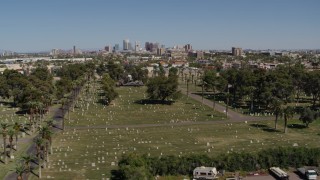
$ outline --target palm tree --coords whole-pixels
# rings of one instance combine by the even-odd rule
[[[24,155],[21,157],[21,158],[24,163],[26,168],[26,172],[28,173],[31,172],[31,164],[30,164],[34,159],[34,157],[32,155],[28,154]]]
[[[37,156],[38,162],[39,174],[39,178],[41,178],[41,147],[43,146],[44,140],[42,138],[38,137],[35,139],[34,140],[34,141],[36,145]]]
[[[36,123],[39,124],[40,127],[42,122],[42,118],[43,112],[42,114],[44,106],[42,102],[38,101],[40,102],[36,102],[36,106],[35,104],[36,108],[36,112],[38,115],[37,114],[39,121]]]
[[[3,141],[4,147],[3,145],[4,149],[3,153],[4,155],[4,162],[6,165],[7,161],[7,154],[6,149],[7,143],[6,145],[7,133],[7,129],[9,126],[9,124],[5,123],[1,123],[2,132],[1,133],[3,136]]]
[[[13,143],[13,138],[15,134],[15,131],[12,129],[11,128],[8,132],[9,138],[9,143],[10,149],[9,153],[10,159],[12,155]]]
[[[35,110],[36,104],[36,102],[32,101],[30,101],[26,104],[29,109],[30,113],[29,120],[29,124],[31,128],[32,126],[32,132],[34,132],[34,127],[33,123]]]
[[[294,112],[292,107],[288,106],[283,110],[283,115],[285,123],[284,126],[284,133],[287,133],[287,124],[288,120],[290,120],[293,116]]]
[[[189,97],[189,86],[190,78],[189,78],[186,80],[187,84],[187,97]]]
[[[49,108],[52,103],[52,100],[53,98],[51,94],[45,94],[44,97],[43,101],[46,112],[49,113],[50,108]]]
[[[17,180],[23,180],[23,173],[26,172],[26,166],[25,168],[24,164],[19,163],[17,164],[16,165],[14,170],[17,175],[18,175]]]
[[[15,142],[16,148],[15,148],[17,151],[18,143],[18,133],[20,132],[22,125],[16,122],[13,126],[14,132],[15,130],[15,138],[16,144]]]
[[[64,125],[65,127],[64,122],[65,124],[64,119],[65,121],[64,115],[65,111],[64,106],[66,103],[64,99],[62,99],[61,102],[62,108],[61,106],[62,114],[62,130],[66,129],[65,128]]]
[[[254,91],[256,90],[255,86],[249,86],[250,97],[251,103],[250,108],[250,112],[252,112],[253,114],[254,108]]]
[[[54,126],[54,121],[52,119],[48,119],[50,120],[47,120],[47,126],[50,128]]]
[[[273,129],[277,130],[277,124],[279,116],[281,116],[282,110],[281,105],[282,107],[282,102],[278,99],[273,99],[271,102],[271,108],[275,116],[275,128]]]
[[[46,140],[45,143],[45,164],[44,164],[45,166],[48,161],[49,163],[49,155],[48,157],[49,151],[49,147],[50,149],[50,154],[52,154],[52,131],[46,126],[41,128],[40,129],[39,134],[42,138]]]

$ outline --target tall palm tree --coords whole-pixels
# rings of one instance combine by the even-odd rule
[[[52,103],[53,96],[50,94],[45,94],[44,97],[43,102],[45,109],[46,112],[49,113],[50,108],[49,108]]]
[[[283,110],[281,106],[282,106],[282,102],[278,99],[273,99],[271,102],[271,108],[275,116],[275,125],[274,129],[277,130],[277,124],[279,116],[281,116],[282,112],[282,110]]]
[[[292,117],[293,119],[293,116],[294,112],[292,107],[288,106],[283,110],[283,117],[285,122],[284,127],[284,133],[287,133],[287,127],[288,119],[289,121]]]
[[[64,107],[66,103],[64,99],[62,99],[61,102],[62,108],[61,106],[62,114],[62,130],[66,129],[65,128],[64,122],[65,124],[64,119],[65,121],[64,115],[65,111]]]
[[[37,103],[36,101],[36,112],[38,115],[37,114],[38,119],[37,117],[38,120],[37,123],[40,127],[42,123],[43,110],[44,106],[42,102],[38,101]]]
[[[54,126],[54,121],[52,119],[48,119],[50,120],[47,120],[47,125],[50,129],[51,128]]]
[[[29,126],[32,127],[32,132],[34,132],[34,124],[33,126],[34,116],[35,112],[36,102],[32,101],[30,101],[26,104],[29,109],[30,116],[29,117]]]
[[[34,157],[33,156],[29,154],[24,154],[26,155],[22,155],[21,159],[24,163],[26,168],[26,172],[28,173],[31,172],[31,163],[34,159]]]
[[[17,164],[16,165],[14,169],[15,173],[19,176],[17,176],[17,180],[23,180],[23,173],[27,172],[26,171],[26,166],[25,168],[24,164],[19,163]]]
[[[37,157],[38,161],[39,174],[39,178],[41,178],[41,147],[43,146],[44,140],[42,138],[38,137],[34,139],[34,143],[36,144]]]
[[[6,143],[7,135],[7,129],[9,126],[9,124],[5,123],[1,123],[2,132],[1,133],[3,136],[3,142],[4,152],[3,150],[4,158],[4,162],[6,165],[7,161],[7,153],[6,149],[7,145]]]
[[[16,151],[18,147],[18,135],[21,129],[22,125],[16,122],[15,123],[13,126],[13,128],[15,132],[15,139]]]
[[[40,128],[39,134],[42,138],[46,140],[45,143],[45,166],[48,161],[49,163],[49,158],[48,153],[49,155],[49,148],[50,150],[50,154],[52,154],[52,132],[47,126],[43,126],[45,127]]]
[[[15,131],[12,129],[11,128],[8,132],[9,138],[9,144],[10,148],[9,153],[10,159],[12,155],[13,143],[13,138],[15,134]]]

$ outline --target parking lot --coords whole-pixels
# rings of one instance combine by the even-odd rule
[[[256,176],[248,176],[243,179],[247,180],[275,180],[275,178],[273,176],[269,175],[260,175]],[[292,172],[288,173],[289,175],[289,179],[292,180],[301,180],[301,178],[296,174]]]

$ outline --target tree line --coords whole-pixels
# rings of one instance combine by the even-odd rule
[[[293,147],[281,147],[277,148],[269,148],[255,153],[243,152],[238,153],[234,152],[229,154],[223,154],[213,157],[203,154],[194,154],[182,156],[171,155],[156,157],[150,157],[146,155],[140,155],[133,153],[123,155],[118,164],[120,169],[114,174],[113,179],[151,179],[158,175],[162,176],[173,175],[187,175],[192,176],[192,173],[195,168],[200,166],[215,167],[219,170],[224,170],[233,172],[236,171],[255,171],[263,169],[267,169],[273,166],[277,166],[283,168],[306,166],[318,166],[320,162],[320,148]]]
[[[197,85],[202,86],[206,91],[213,91],[211,97],[215,103],[216,100],[223,101],[229,106],[240,109],[248,113],[272,113],[275,117],[275,129],[277,129],[277,120],[282,117],[285,122],[285,133],[287,130],[287,121],[293,118],[294,113],[300,113],[300,120],[304,123],[306,127],[315,120],[320,117],[318,110],[320,105],[320,71],[307,71],[303,65],[299,63],[295,64],[279,65],[274,70],[269,70],[245,67],[239,69],[233,68],[222,71],[220,73],[210,70],[204,71],[201,75],[196,74],[202,82]],[[194,74],[187,74],[181,73],[183,81],[196,83],[196,79],[194,78]],[[300,105],[300,103],[304,103],[304,105]]]
[[[225,93],[229,92],[230,98],[229,105],[236,107],[249,107],[250,111],[254,111],[260,109],[270,110],[274,101],[279,101],[283,104],[305,102],[307,96],[311,97],[310,101],[313,108],[320,105],[320,71],[307,71],[303,65],[299,63],[292,65],[279,65],[273,70],[269,70],[253,68],[239,68],[241,69],[231,68],[219,73],[219,75],[211,71],[205,71],[202,76],[202,80],[206,89],[212,91]]]
[[[12,156],[14,151],[18,151],[18,137],[23,132],[27,134],[38,132],[39,134],[34,140],[36,151],[35,155],[30,154],[26,154],[21,157],[17,163],[15,170],[21,180],[23,173],[28,174],[34,170],[31,167],[31,162],[36,162],[39,170],[38,175],[41,179],[41,168],[46,168],[47,164],[49,161],[49,154],[52,154],[52,150],[51,146],[52,142],[52,128],[54,125],[54,120],[45,120],[44,116],[48,111],[53,99],[61,100],[67,97],[68,102],[62,100],[62,116],[63,122],[62,129],[64,129],[64,121],[65,105],[67,105],[68,111],[71,107],[72,103],[75,99],[83,85],[88,81],[94,77],[95,64],[91,62],[87,62],[85,63],[65,64],[56,72],[60,79],[56,80],[53,80],[53,76],[49,71],[46,66],[40,63],[36,68],[32,70],[30,74],[22,74],[15,70],[5,70],[3,74],[0,77],[0,97],[9,99],[9,101],[1,103],[8,103],[14,107],[20,107],[22,113],[29,114],[29,123],[16,122],[13,124],[6,122],[1,122],[1,129],[0,133],[3,138],[3,144],[2,161],[6,164],[8,163],[7,158]]]

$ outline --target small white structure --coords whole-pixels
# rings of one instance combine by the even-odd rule
[[[218,173],[215,167],[208,167],[200,166],[202,167],[198,167],[194,169],[193,173],[193,177],[195,180],[202,179],[212,180],[215,179],[215,178]]]

